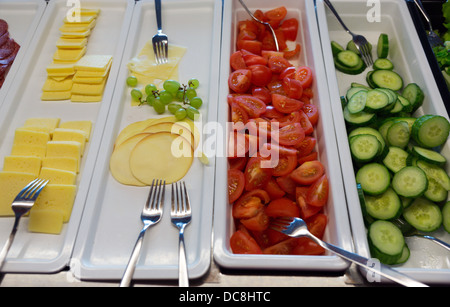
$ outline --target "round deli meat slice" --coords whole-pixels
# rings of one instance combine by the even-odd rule
[[[1,37],[4,33],[8,32],[8,24],[5,20],[1,19],[0,20],[0,35]]]

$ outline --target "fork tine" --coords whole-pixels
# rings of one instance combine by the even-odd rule
[[[147,209],[150,208],[150,205],[153,201],[155,192],[154,191],[155,178],[154,180],[153,178],[152,182],[148,196],[145,206]]]
[[[48,180],[41,180],[37,186],[31,191],[29,195],[31,196],[31,198],[33,201],[36,200],[42,190],[47,184],[50,181]]]
[[[30,189],[31,188],[35,185],[34,184],[40,180],[41,179],[37,178],[36,179],[32,181],[20,191],[16,197],[16,199],[18,199],[24,197],[24,196]]]
[[[190,213],[191,210],[190,205],[189,195],[188,195],[185,183],[183,180],[184,195],[185,197],[185,208],[184,208],[186,212]]]
[[[165,185],[165,181],[161,180],[157,180],[156,183],[157,187],[157,191],[155,194],[155,199],[153,203],[152,204],[152,209],[156,210],[160,210],[161,207],[164,201]],[[157,192],[157,196],[156,194]]]

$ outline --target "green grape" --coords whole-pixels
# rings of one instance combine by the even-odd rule
[[[195,97],[190,100],[190,105],[195,108],[198,109],[201,107],[203,102],[201,98],[199,97]]]
[[[178,109],[175,113],[175,115],[174,113],[176,119],[180,121],[184,119],[185,117],[186,119],[187,113],[186,109],[185,109],[181,107],[181,108]]]
[[[180,83],[178,81],[172,80],[166,80],[163,84],[163,88],[167,91],[171,93],[175,93],[179,90],[180,86]]]
[[[146,101],[149,106],[153,106],[153,104],[156,99],[154,95],[153,94],[149,94],[151,95],[148,95]]]
[[[165,105],[166,104],[163,104],[159,98],[155,98],[154,102],[153,103],[153,107],[158,114],[162,114],[164,113],[166,108]]]
[[[193,88],[196,89],[198,88],[200,83],[199,84],[199,80],[195,78],[191,78],[188,82],[188,86]]]
[[[145,91],[147,95],[153,94],[153,92],[157,91],[157,87],[153,84],[148,84],[147,86],[146,84]]]
[[[200,113],[199,112],[197,109],[191,106],[190,106],[186,109],[187,115],[187,117],[191,119],[192,120],[196,120],[198,117]]]
[[[169,103],[167,107],[170,113],[175,114],[177,110],[178,111],[181,107],[180,104],[176,103]]]
[[[166,91],[160,91],[159,95],[161,102],[167,105],[173,101],[173,97],[172,94]]]
[[[188,88],[186,91],[186,97],[189,101],[190,100],[195,97],[197,96],[196,90],[193,88]]]
[[[127,85],[131,87],[136,87],[138,83],[138,82],[137,78],[133,76],[129,76],[126,80]]]
[[[176,92],[175,99],[180,102],[183,102],[184,98],[184,90],[182,89],[180,90],[179,90]]]
[[[131,92],[131,96],[134,101],[140,101],[140,100],[142,97],[142,92],[138,89],[132,89]]]

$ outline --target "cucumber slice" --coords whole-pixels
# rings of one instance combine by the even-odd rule
[[[335,56],[342,51],[346,50],[338,43],[334,41],[331,42],[331,47],[333,56]]]
[[[397,99],[393,107],[389,110],[389,114],[392,116],[396,116],[397,115],[401,112],[404,111],[404,107],[402,103]]]
[[[380,142],[378,140],[375,136],[368,134],[360,134],[362,135],[357,135],[350,138],[350,148],[353,159],[357,162],[368,162],[373,160],[378,154],[380,150],[381,146]]]
[[[443,187],[435,178],[427,176],[428,182],[428,187],[423,196],[430,201],[438,203],[447,200],[448,196],[448,191],[445,189]]]
[[[433,164],[431,164],[422,160],[418,159],[416,163],[418,167],[422,169],[426,174],[428,178],[434,178],[442,187],[448,191],[450,191],[450,178],[449,176],[444,169]]]
[[[428,149],[416,146],[412,146],[412,153],[418,157],[420,159],[432,164],[434,164],[441,167],[446,163],[446,158],[438,152]]]
[[[378,58],[387,58],[387,57],[389,53],[389,38],[387,34],[381,33],[378,40],[377,51]]]
[[[347,44],[346,49],[355,52],[356,54],[360,54],[358,48],[357,49],[356,45],[353,40],[350,40]],[[368,43],[368,48],[370,53],[372,52],[372,48],[373,48],[371,43],[369,41]]]
[[[403,87],[403,79],[396,72],[388,70],[376,70],[370,75],[369,79],[371,80],[371,84],[372,84],[377,88],[386,88],[390,89],[394,91],[398,91],[402,89]]]
[[[443,207],[442,211],[443,219],[443,225],[445,230],[449,233],[450,233],[450,201],[447,201]]]
[[[351,87],[346,93],[346,99],[349,101],[352,97],[354,95],[361,91],[366,91],[367,93],[367,90],[363,88],[359,87]]]
[[[401,201],[399,197],[392,188],[388,188],[385,192],[379,195],[373,196],[367,196],[365,199],[366,203],[366,207],[367,213],[371,216],[376,219],[383,220],[388,220],[397,218],[401,215],[403,207]]]
[[[443,217],[440,208],[432,202],[423,198],[416,198],[413,202],[408,208],[404,209],[403,216],[407,222],[417,229],[424,232],[431,232],[436,230],[442,225]]]
[[[409,111],[413,113],[421,106],[422,106],[424,99],[424,94],[420,87],[417,84],[413,83],[409,83],[404,89],[402,95],[404,97],[410,102],[411,106],[411,111]]]
[[[387,95],[382,91],[380,91],[376,89],[367,92],[367,97],[365,105],[365,111],[368,112],[376,112],[386,107],[389,103],[389,96]]]
[[[384,139],[386,142],[387,140],[387,133],[389,129],[393,124],[396,120],[396,118],[390,117],[392,118],[388,118],[382,122],[378,129],[378,130]]]
[[[351,85],[352,88],[361,88],[369,90],[371,88],[363,84],[356,82],[352,82]]]
[[[359,127],[362,126],[367,126],[376,121],[376,113],[369,113],[362,111],[358,113],[354,114],[350,113],[348,106],[345,106],[343,113],[344,113],[344,118],[348,125]]]
[[[369,195],[378,195],[384,193],[388,188],[390,184],[391,180],[390,175],[388,169],[384,165],[377,163],[370,163],[365,165],[359,169],[356,175],[356,182],[361,184],[361,186],[365,193]]]
[[[379,259],[379,261],[385,264],[391,265],[396,263],[401,257],[403,253],[403,249],[405,245],[405,240],[403,235],[399,228],[392,223],[388,221],[378,220],[371,224],[368,230],[368,237],[369,245],[372,257]]]
[[[450,123],[445,117],[437,115],[424,115],[417,119],[414,123],[412,127],[412,137],[421,147],[430,148],[437,147],[443,145],[446,141],[449,135],[450,129]]]
[[[408,261],[408,260],[410,256],[410,250],[406,243],[405,242],[405,246],[403,248],[402,254],[400,258],[396,261],[395,265],[403,264]]]
[[[348,102],[347,106],[348,110],[351,114],[355,114],[360,112],[364,110],[366,106],[366,102],[368,94],[369,93],[365,90],[359,90],[357,93],[352,95]]]
[[[381,146],[379,154],[381,154],[386,146],[385,140],[384,139],[380,133],[375,129],[370,127],[358,127],[350,132],[349,137],[350,138],[357,135],[364,134],[369,134],[375,136],[379,142],[380,142]]]
[[[358,55],[358,63],[357,65],[353,67],[349,67],[345,65],[342,65],[337,59],[337,57],[341,54],[339,53],[334,59],[335,67],[340,71],[346,74],[355,75],[357,75],[363,72],[366,68],[366,66],[360,57]]]
[[[398,95],[397,98],[399,102],[403,107],[402,111],[407,112],[412,112],[413,107],[409,100],[404,97],[400,95]]]
[[[374,71],[369,71],[366,76],[366,81],[371,88],[374,89],[372,88],[376,88],[379,87],[375,85],[372,80],[371,77]]]
[[[409,143],[410,137],[410,132],[408,123],[404,121],[399,120],[395,120],[392,124],[388,129],[386,134],[387,142],[390,146],[394,146],[402,148],[407,147],[405,146]]]
[[[394,65],[393,64],[390,60],[384,58],[380,58],[376,60],[375,61],[373,65],[374,70],[392,70],[394,69]]]
[[[427,190],[428,186],[428,180],[426,175],[424,171],[418,167],[414,166],[408,166],[401,169],[401,170],[394,174],[392,181],[392,186],[396,193],[401,196],[408,197],[418,197],[422,195]]]
[[[407,166],[407,162],[406,162],[409,155],[406,151],[402,149],[397,147],[392,146],[388,148],[388,153],[386,156],[383,160],[383,164],[391,171],[395,173]]]
[[[336,61],[343,66],[350,68],[353,68],[359,65],[361,59],[358,54],[354,52],[349,50],[339,52],[336,57]]]

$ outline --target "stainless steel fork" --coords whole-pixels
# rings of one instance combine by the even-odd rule
[[[186,188],[185,182],[180,183],[172,183],[171,206],[172,204],[171,215],[171,220],[173,225],[179,229],[179,287],[189,287],[189,281],[187,263],[184,239],[184,232],[185,228],[191,221],[192,215],[189,197]]]
[[[366,66],[370,66],[373,65],[373,60],[371,52],[370,44],[364,36],[355,34],[351,31],[349,29],[345,24],[334,7],[329,0],[323,0],[327,5],[336,17],[337,19],[345,30],[345,31],[351,35],[356,46]]]
[[[147,201],[145,205],[141,214],[141,219],[144,225],[139,235],[128,263],[120,284],[120,287],[128,287],[130,284],[133,277],[136,265],[139,258],[140,252],[142,247],[144,235],[146,231],[149,227],[154,225],[160,221],[163,213],[163,208],[165,189],[165,181],[153,179]]]
[[[437,46],[444,46],[443,42],[441,39],[433,29],[431,21],[422,4],[420,0],[414,0],[415,3],[418,8],[426,20],[428,24],[429,28],[429,32],[427,36],[429,42],[432,48],[436,47]]]
[[[25,214],[31,209],[40,193],[45,186],[48,182],[48,180],[40,179],[35,179],[19,192],[12,204],[12,209],[15,215],[15,219],[13,227],[11,233],[0,254],[0,271],[2,268],[8,252],[12,244],[16,234],[21,217]]]
[[[309,232],[307,225],[302,219],[287,217],[285,218],[279,218],[273,221],[270,226],[273,229],[292,237],[308,237],[323,248],[334,253],[343,258],[389,279],[405,286],[418,287],[427,287],[427,286],[393,269],[388,266],[381,263],[377,265],[370,265],[373,264],[370,260],[357,254],[345,250],[337,246],[324,242]]]
[[[162,28],[161,5],[161,0],[155,0],[155,7],[157,23],[157,34],[153,36],[152,40],[155,57],[157,64],[162,64],[168,62],[168,36],[162,32]]]

